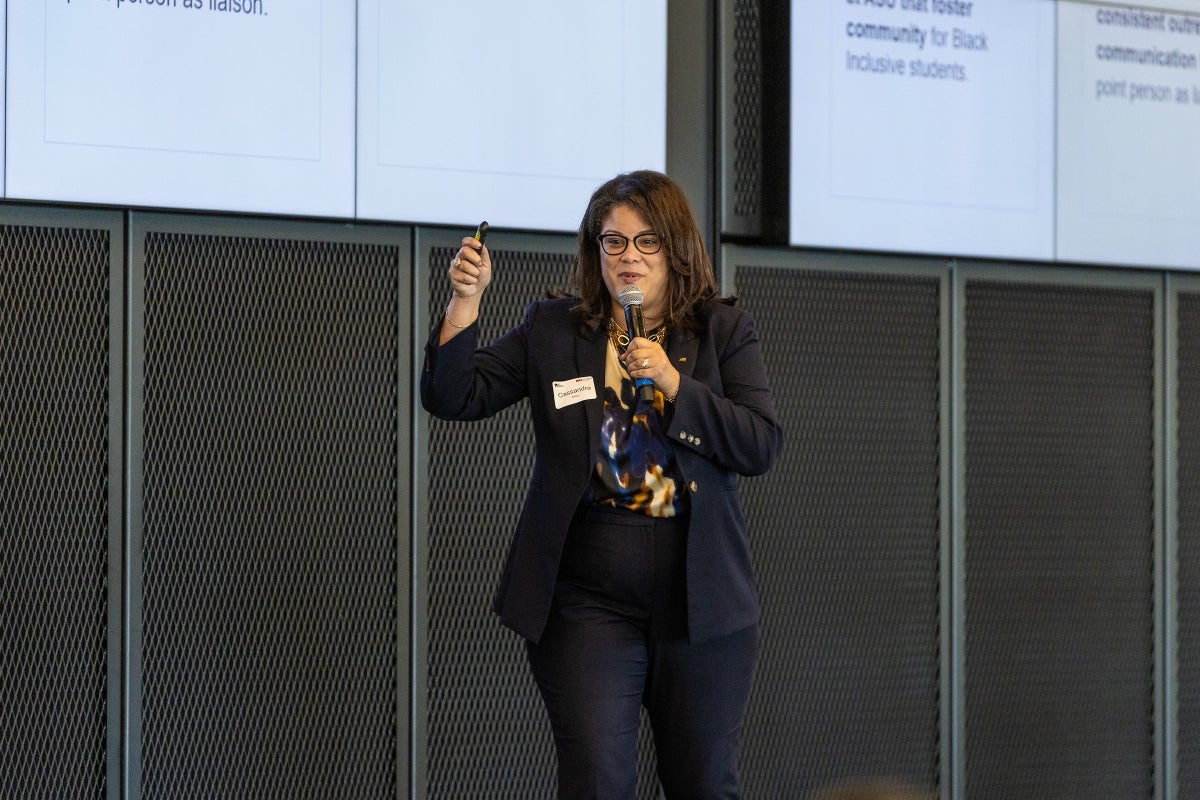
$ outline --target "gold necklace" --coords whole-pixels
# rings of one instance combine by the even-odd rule
[[[610,317],[608,322],[610,338],[619,351],[624,351],[628,346],[630,342],[630,338],[626,331],[623,329]],[[665,322],[656,330],[646,335],[646,338],[655,343],[662,345],[665,343],[667,330]]]

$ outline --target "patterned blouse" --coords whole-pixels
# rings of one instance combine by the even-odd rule
[[[593,502],[626,508],[655,517],[674,517],[686,513],[686,493],[681,491],[682,481],[675,463],[671,446],[664,433],[665,399],[656,388],[654,400],[650,402],[636,400],[633,382],[619,358],[616,345],[609,340],[605,373],[604,408],[600,447],[591,484]]]

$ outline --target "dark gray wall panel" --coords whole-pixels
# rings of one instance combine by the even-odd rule
[[[394,243],[347,241],[339,228],[293,229],[294,238],[279,235],[269,224],[240,226],[235,232],[159,221],[133,230],[143,287],[144,371],[141,392],[143,502],[135,593],[142,623],[133,668],[139,680],[140,759],[132,766],[143,798],[395,798],[405,773],[407,699],[399,690],[407,670],[398,662],[408,586],[400,577],[407,491],[400,462],[406,458],[408,397],[400,338],[408,293],[404,249]]]
[[[120,551],[110,553],[110,521],[119,519],[119,476],[111,473],[110,462],[121,443],[111,440],[112,423],[121,417],[120,396],[110,397],[110,375],[120,373],[120,341],[110,336],[110,293],[123,290],[111,280],[113,257],[120,258],[119,227],[73,228],[45,225],[3,224],[0,231],[0,413],[4,452],[0,493],[0,697],[0,795],[17,798],[103,798],[112,776],[107,755],[121,744],[111,738],[109,671],[114,646],[108,630],[120,608],[109,609],[109,559],[119,562]]]
[[[1153,290],[1083,287],[970,280],[965,287],[965,457],[966,791],[969,798],[1053,797],[1059,800],[1124,800],[1153,797],[1155,728],[1154,553],[1155,519],[1155,307]]]
[[[718,130],[721,158],[720,224],[723,234],[756,235],[761,233],[764,169],[763,126],[763,24],[759,0],[734,0],[718,4],[718,46],[720,55],[719,92],[720,126]],[[773,168],[787,171],[787,164],[774,163]]]
[[[1177,579],[1178,656],[1177,739],[1178,797],[1185,798],[1200,795],[1200,293],[1182,292],[1178,295],[1177,328],[1177,475],[1174,484],[1177,488],[1178,518],[1176,575]]]
[[[940,667],[941,663],[940,570],[941,283],[939,278],[738,266],[734,275],[742,303],[756,318],[786,439],[783,457],[766,476],[741,481],[762,596],[761,655],[741,758],[748,797],[805,797],[816,788],[843,778],[886,775],[931,788],[939,783]]]

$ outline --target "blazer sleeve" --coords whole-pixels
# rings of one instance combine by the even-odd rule
[[[705,349],[710,347],[716,362],[714,375],[710,364],[690,375],[682,375],[673,415],[668,428],[668,436],[679,446],[690,449],[725,469],[747,476],[760,475],[768,470],[782,450],[783,434],[777,415],[753,317],[744,311],[727,311],[711,318]]]
[[[426,345],[420,381],[422,406],[433,415],[446,420],[477,420],[491,416],[523,399],[528,394],[527,375],[527,346],[538,307],[535,303],[528,306],[522,322],[485,347],[478,348],[479,325],[477,321],[443,345],[437,345],[443,319],[437,319]]]

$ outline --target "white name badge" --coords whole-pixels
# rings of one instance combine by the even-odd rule
[[[553,389],[555,408],[560,409],[571,404],[597,398],[593,377],[585,376],[566,381],[553,381]]]

